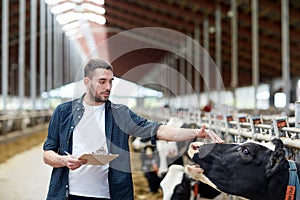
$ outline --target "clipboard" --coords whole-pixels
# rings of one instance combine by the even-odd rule
[[[87,165],[104,165],[108,163],[113,160],[119,156],[119,154],[108,154],[104,155],[100,154],[84,154],[82,155],[77,159],[82,160],[87,160],[86,166]]]

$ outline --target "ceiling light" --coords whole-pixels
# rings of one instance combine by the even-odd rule
[[[105,10],[104,8],[100,6],[96,6],[92,4],[88,3],[83,3],[82,6],[84,8],[91,11],[95,12],[99,14],[105,14]]]
[[[227,13],[227,17],[232,18],[234,14],[232,10],[229,10]]]
[[[65,31],[71,30],[76,28],[80,27],[80,22],[79,21],[76,21],[69,23],[62,26],[62,30]]]
[[[103,0],[89,0],[89,1],[99,5],[104,5],[105,3],[105,1]]]
[[[81,13],[77,13],[73,11],[69,11],[71,12],[62,13],[64,14],[59,14],[56,18],[56,20],[60,23],[58,24],[63,25],[69,23],[73,21],[80,20],[82,18],[82,14]]]
[[[56,5],[55,7],[54,5],[51,9],[51,12],[54,14],[62,13],[71,9],[75,8],[76,6],[76,4],[75,3],[65,2],[66,3]]]
[[[72,0],[72,2],[79,4],[83,2],[83,0]]]
[[[100,15],[99,15],[92,13],[84,13],[84,15],[86,18],[87,19],[90,21],[95,22],[99,24],[104,25],[106,22],[106,18]]]
[[[45,4],[46,3],[49,5],[53,5],[57,4],[61,2],[63,2],[63,0],[45,0]]]
[[[78,29],[72,29],[74,30],[69,30],[65,32],[66,36],[68,36],[68,37],[72,35],[74,35],[80,32],[79,31]]]

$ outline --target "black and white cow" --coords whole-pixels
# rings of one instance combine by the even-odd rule
[[[204,199],[225,200],[226,196],[225,194],[200,181],[196,181],[191,178],[189,173],[187,173],[185,167],[181,165],[171,165],[166,175],[160,184],[163,192],[163,200],[182,200],[199,199],[197,198]]]
[[[204,174],[216,187],[222,191],[227,193],[244,197],[253,200],[281,200],[285,199],[289,177],[289,163],[285,156],[285,152],[282,141],[278,139],[271,140],[275,146],[274,151],[260,144],[252,142],[246,142],[242,144],[206,144],[202,145],[198,143],[192,143],[188,151],[189,155],[203,170],[198,172]],[[300,173],[299,169],[300,165],[296,162],[298,178]],[[299,200],[300,196],[293,199]]]

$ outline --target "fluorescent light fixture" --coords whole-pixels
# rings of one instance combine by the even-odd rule
[[[62,26],[62,30],[65,31],[71,30],[76,28],[80,27],[80,22],[79,21],[76,21],[69,23]]]
[[[99,15],[92,13],[84,13],[83,16],[84,14],[85,18],[93,22],[103,25],[106,23],[106,18],[100,15]]]
[[[99,5],[104,5],[105,3],[105,1],[103,0],[89,0],[89,1]]]
[[[104,8],[100,6],[96,6],[92,4],[88,3],[84,3],[83,2],[82,7],[86,9],[94,12],[99,14],[103,14],[101,15],[105,14],[105,10]]]
[[[70,41],[77,40],[80,38],[84,37],[83,36],[81,33],[77,33],[79,34],[72,35],[68,37],[70,40]]]
[[[73,21],[80,20],[82,18],[82,14],[81,13],[77,13],[73,11],[69,11],[71,12],[62,13],[64,14],[59,14],[56,18],[56,20],[60,23],[58,24],[63,25],[69,23]]]
[[[54,14],[57,14],[65,12],[72,9],[76,7],[76,4],[74,3],[68,2],[67,2],[60,4],[56,5],[51,8],[51,12]]]
[[[256,98],[260,100],[263,99],[269,99],[270,97],[270,92],[268,91],[264,91],[260,92],[256,94]]]
[[[83,2],[83,0],[70,0],[73,2],[79,4]]]
[[[213,26],[209,27],[209,33],[215,33],[215,28],[216,27]]]
[[[79,33],[79,29],[74,29],[66,31],[65,32],[66,36],[70,37],[71,36],[76,34]]]
[[[106,23],[106,20],[104,16],[99,15],[92,13],[79,13],[72,11],[66,13],[60,14],[56,17],[56,19],[59,23],[60,25],[64,25],[69,23],[75,21],[82,19],[86,19],[97,23],[102,25]]]
[[[64,0],[45,0],[45,4],[46,3],[49,5],[54,5],[59,3],[63,1]]]
[[[275,93],[274,98],[274,103],[275,107],[280,108],[282,108],[286,106],[286,97],[285,93]]]

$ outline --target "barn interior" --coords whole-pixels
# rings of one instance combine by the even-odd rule
[[[269,136],[283,137],[283,142],[297,153],[299,148],[300,94],[300,18],[298,14],[300,10],[300,2],[295,0],[150,0],[3,0],[0,3],[1,58],[0,105],[0,146],[26,138],[39,131],[45,132],[54,109],[61,103],[78,98],[84,93],[83,76],[83,68],[89,59],[98,58],[105,60],[113,66],[115,78],[109,99],[113,102],[126,105],[135,112],[153,121],[167,121],[173,117],[179,117],[189,123],[204,124],[230,141],[238,136],[255,139],[259,141],[270,141]],[[292,157],[298,159],[297,154]]]

